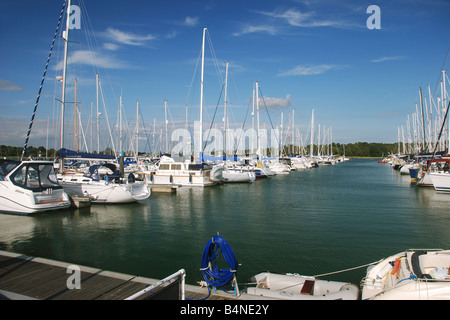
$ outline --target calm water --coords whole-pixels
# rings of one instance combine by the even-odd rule
[[[69,210],[30,216],[19,216],[0,214],[0,249],[124,273],[161,279],[183,267],[187,272],[187,282],[193,284],[203,279],[199,270],[203,250],[209,239],[218,232],[229,242],[240,264],[237,275],[239,283],[245,283],[251,275],[265,270],[315,275],[360,266],[409,248],[450,248],[450,195],[436,193],[433,188],[418,188],[411,185],[409,176],[401,176],[387,164],[378,164],[376,160],[355,160],[345,163],[292,173],[246,184],[230,184],[204,189],[184,189],[175,194],[152,194],[146,202],[129,205],[94,205],[88,210]],[[358,284],[366,272],[364,268],[325,278],[331,280],[344,280]]]

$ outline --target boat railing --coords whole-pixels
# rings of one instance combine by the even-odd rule
[[[184,269],[180,269],[180,270],[165,278],[153,284],[148,286],[142,290],[126,298],[125,300],[134,300],[141,297],[147,293],[151,293],[151,295],[145,299],[153,300],[151,299],[157,299],[163,297],[164,300],[185,300],[185,281],[186,273]]]

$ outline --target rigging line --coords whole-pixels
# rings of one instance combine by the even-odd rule
[[[434,159],[439,141],[441,137],[446,121],[450,105],[450,101],[447,106],[446,111],[442,125],[440,131],[439,135],[436,141],[433,153],[432,159]],[[427,172],[431,164],[431,161],[429,161],[427,165]]]
[[[214,114],[211,123],[210,127],[208,131],[208,135],[204,145],[203,150],[206,148],[206,144],[209,138],[210,132],[211,134],[211,129],[214,122],[215,117],[218,109],[219,103],[221,99],[224,88],[224,85],[223,85],[221,90],[219,98],[217,102]],[[201,133],[200,133],[201,135],[203,134]]]
[[[237,154],[238,147],[240,143],[240,140],[244,131],[244,128],[245,124],[248,114],[250,107],[250,102],[252,102],[252,98],[250,98],[249,102],[248,100],[248,105],[246,113],[244,119],[241,129],[240,135],[239,135],[235,150],[235,154]],[[245,141],[244,143],[244,149],[245,147]],[[245,148],[244,151],[245,153]]]
[[[259,86],[259,90],[261,94],[261,98],[263,101],[264,106],[268,115],[272,129],[275,129],[272,122],[270,115],[268,111],[268,109],[265,103],[264,96],[260,87]],[[276,131],[275,132],[275,138],[277,142],[279,149],[280,147],[280,143],[278,139],[278,137]]]
[[[37,109],[44,83],[49,64],[56,38],[58,34],[58,33],[64,13],[66,5],[66,1],[64,1],[56,29],[53,39],[49,54],[47,60],[40,86],[35,104],[34,109],[29,126],[29,127],[26,138],[21,157],[21,161],[23,158],[24,154],[27,149],[29,137],[31,133],[32,128]]]

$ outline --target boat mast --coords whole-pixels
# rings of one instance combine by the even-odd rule
[[[68,54],[69,32],[70,22],[69,18],[71,10],[71,0],[68,0],[67,11],[66,29],[63,32],[62,38],[63,38],[65,42],[64,49],[63,72],[62,85],[61,111],[61,117],[60,138],[60,150],[64,145],[64,120],[66,89],[66,80],[67,64]]]
[[[310,150],[310,154],[311,160],[313,157],[313,150],[314,134],[314,109],[312,109],[312,113],[311,128],[311,137]]]
[[[136,123],[136,161],[138,161],[138,156],[139,138],[139,102],[137,99],[136,107],[137,105],[136,114],[137,118]]]
[[[97,153],[100,154],[99,137],[99,119],[100,115],[99,110],[99,76],[97,72],[96,75],[96,99],[97,117]]]
[[[257,158],[259,163],[261,161],[260,156],[261,158],[260,141],[260,127],[259,108],[259,84],[260,83],[256,82],[256,100],[257,118]]]
[[[78,136],[77,119],[77,79],[75,79],[75,118],[75,126],[74,135],[75,151],[78,152],[78,142],[77,140]]]
[[[168,153],[168,128],[167,111],[167,101],[165,98],[164,102],[165,110],[165,152]]]
[[[228,73],[228,69],[229,63],[227,60],[226,67],[225,85],[224,102],[224,117],[223,121],[224,129],[224,137],[223,156],[223,160],[226,160],[226,141],[227,119],[227,89]]]
[[[200,149],[199,156],[199,160],[202,161],[203,147],[203,132],[202,128],[203,108],[203,99],[204,79],[204,61],[205,41],[205,37],[207,28],[203,29],[202,50],[201,71],[201,78],[200,99],[200,111],[199,132],[199,145]]]

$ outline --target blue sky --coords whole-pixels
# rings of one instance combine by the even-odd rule
[[[187,103],[189,121],[199,120],[199,75],[195,71],[200,52],[203,28],[208,28],[205,74],[205,126],[209,126],[220,96],[220,78],[225,79],[225,62],[229,61],[228,96],[233,118],[229,121],[239,128],[244,120],[250,125],[249,115],[245,118],[255,81],[259,81],[271,118],[273,126],[279,126],[283,112],[284,126],[295,108],[295,125],[307,140],[312,108],[315,113],[315,125],[332,129],[333,141],[341,143],[364,142],[396,142],[398,126],[405,125],[408,115],[414,111],[419,98],[419,86],[428,94],[428,84],[434,97],[442,68],[448,72],[449,61],[446,57],[450,42],[449,2],[445,0],[335,1],[328,0],[244,1],[145,1],[141,0],[115,1],[72,1],[82,9],[81,29],[71,30],[71,35],[67,101],[74,101],[74,79],[77,78],[78,99],[85,131],[90,138],[88,124],[91,108],[91,101],[95,101],[95,72],[99,73],[106,110],[101,102],[100,111],[109,115],[110,127],[114,126],[121,93],[127,121],[133,125],[136,120],[136,100],[140,103],[141,113],[147,129],[164,121],[164,99],[168,102],[171,126],[177,126],[185,121],[185,107]],[[0,2],[0,144],[23,146],[51,42],[63,1],[5,1]],[[52,57],[30,142],[34,146],[45,145],[49,130],[49,147],[55,146],[58,134],[56,125],[62,86],[55,79],[61,72],[63,42],[58,38]],[[365,23],[372,14],[365,12],[371,4],[380,7],[381,29],[369,29]],[[215,121],[221,122],[223,109],[219,109]],[[73,118],[72,106],[65,116]],[[107,135],[104,123],[102,134]]]

